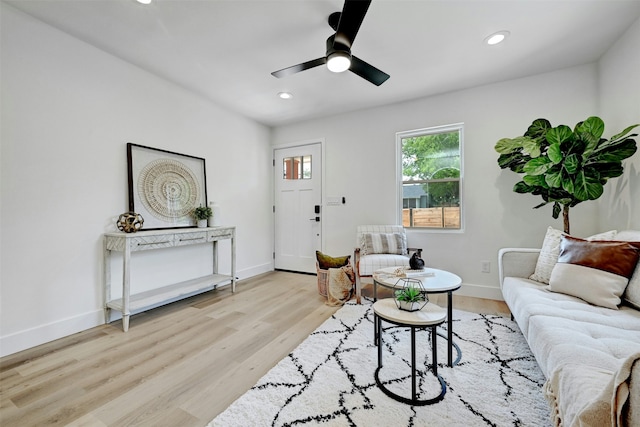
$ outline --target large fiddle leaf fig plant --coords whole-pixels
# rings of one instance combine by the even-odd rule
[[[586,200],[597,200],[602,194],[607,180],[622,175],[623,171],[622,161],[635,153],[637,149],[634,138],[638,134],[629,134],[638,124],[630,126],[607,140],[602,138],[605,126],[603,121],[598,117],[590,117],[584,121],[578,123],[573,130],[565,125],[553,127],[547,119],[536,119],[529,127],[523,136],[512,138],[503,138],[496,143],[495,149],[499,154],[498,163],[501,169],[508,168],[519,174],[524,174],[522,181],[516,183],[513,190],[518,193],[530,193],[541,196],[544,201],[533,208],[539,208],[553,202],[552,216],[557,219],[562,209],[564,224],[564,233],[570,233],[569,209]]]

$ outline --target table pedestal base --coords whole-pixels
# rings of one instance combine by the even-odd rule
[[[374,313],[374,323],[376,331],[374,340],[378,347],[378,366],[374,374],[374,377],[377,385],[385,394],[393,399],[406,404],[421,406],[433,404],[442,400],[446,393],[446,384],[441,376],[437,372],[438,363],[437,362],[437,326],[443,323],[444,319],[439,322],[424,326],[395,322],[386,318],[384,320],[398,326],[410,328],[411,338],[411,381],[412,389],[410,398],[402,396],[389,390],[379,378],[380,371],[383,367],[382,358],[383,338],[382,317]],[[431,328],[432,352],[432,373],[438,380],[440,384],[440,393],[435,397],[428,399],[417,399],[416,372],[416,329],[426,329]]]

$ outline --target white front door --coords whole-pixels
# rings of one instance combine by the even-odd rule
[[[322,211],[321,213],[322,197],[321,191],[322,175],[321,143],[310,144],[278,149],[274,150],[275,165],[274,170],[275,205],[275,254],[274,265],[276,269],[310,273],[316,273],[315,262],[315,251],[321,249]]]

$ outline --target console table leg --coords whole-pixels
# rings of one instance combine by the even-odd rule
[[[123,331],[126,332],[128,331],[129,327],[129,321],[130,315],[128,314],[123,314],[122,319],[123,327]]]

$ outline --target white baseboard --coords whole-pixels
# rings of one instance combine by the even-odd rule
[[[461,287],[455,294],[465,296],[488,299],[495,300],[504,301],[501,290],[500,288],[496,287],[463,283]]]
[[[7,335],[0,338],[0,357],[6,356],[30,348],[98,326],[104,324],[104,311],[101,309],[71,317]]]
[[[271,263],[267,263],[251,267],[237,272],[237,277],[241,280],[253,277],[262,274],[275,270],[272,261]]]
[[[104,324],[104,310],[101,308],[94,311],[75,316],[35,327],[0,337],[0,357],[2,357],[49,342]],[[260,265],[235,272],[239,279],[245,279],[274,270],[272,262]],[[121,314],[112,310],[110,322],[121,318]]]

